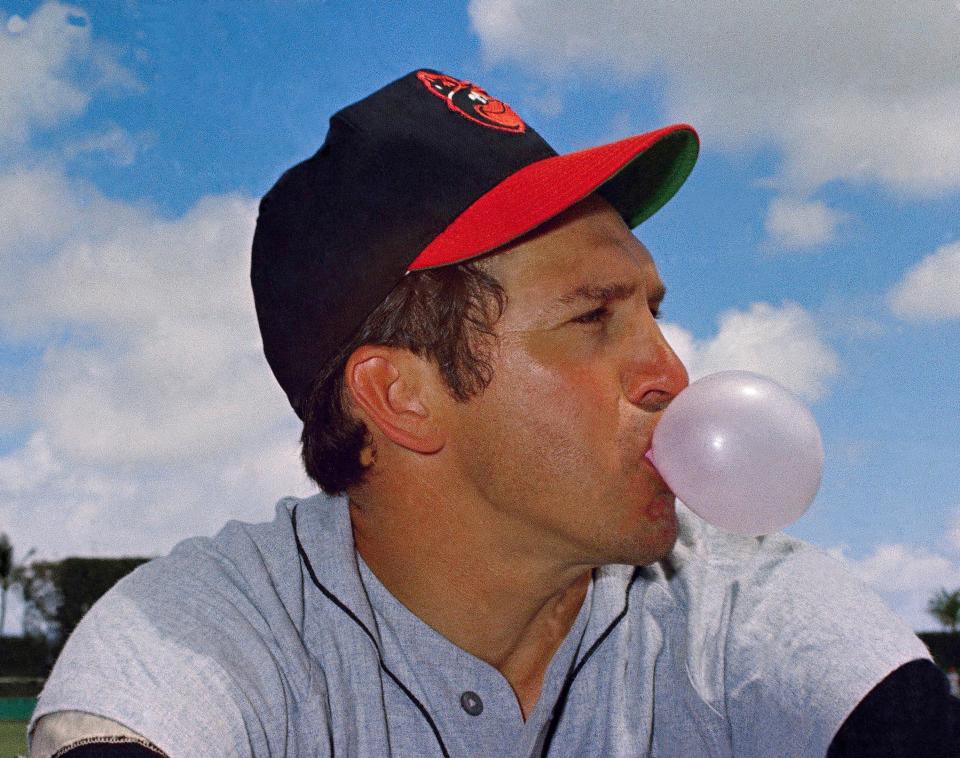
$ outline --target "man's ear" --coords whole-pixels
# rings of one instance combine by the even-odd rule
[[[439,423],[437,382],[443,382],[433,364],[405,349],[375,345],[363,345],[352,353],[345,367],[345,383],[352,400],[379,429],[387,437],[396,444],[413,451],[427,454],[439,451],[444,445],[444,432]]]

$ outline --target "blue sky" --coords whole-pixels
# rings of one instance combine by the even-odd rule
[[[917,629],[936,627],[922,609],[935,588],[960,586],[960,219],[960,64],[955,55],[960,6],[946,3],[913,8],[888,0],[864,8],[821,2],[760,3],[667,4],[643,17],[631,3],[528,0],[410,3],[45,3],[0,1],[0,283],[5,305],[0,321],[0,523],[21,553],[35,545],[41,555],[161,553],[189,534],[212,534],[226,519],[267,520],[278,496],[312,491],[296,461],[297,425],[261,358],[246,273],[256,201],[284,169],[318,148],[332,112],[412,69],[429,66],[474,81],[511,105],[562,153],[682,120],[695,124],[704,139],[700,162],[681,193],[636,233],[653,252],[669,290],[664,329],[694,375],[725,368],[760,369],[809,401],[823,431],[827,457],[821,493],[807,514],[788,530],[843,559]]]

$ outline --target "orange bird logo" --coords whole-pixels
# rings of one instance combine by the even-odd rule
[[[445,100],[449,109],[470,120],[481,125],[512,133],[523,133],[526,129],[526,125],[509,105],[488,95],[484,90],[471,83],[442,74],[419,70],[417,77],[431,93]]]

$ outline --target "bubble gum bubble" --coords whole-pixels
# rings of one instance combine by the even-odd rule
[[[745,371],[728,371],[706,376],[689,385],[671,402],[655,429],[648,457],[678,498],[702,519],[728,531],[748,537],[777,532],[797,519],[808,509],[820,485],[824,455],[821,435],[812,414],[794,395],[769,378]]]

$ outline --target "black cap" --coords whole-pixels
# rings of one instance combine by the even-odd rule
[[[490,252],[540,225],[597,189],[608,199],[632,227],[650,215],[675,193],[692,169],[699,146],[693,129],[681,124],[561,157],[507,105],[471,83],[425,69],[414,71],[333,115],[325,141],[314,156],[288,170],[262,200],[253,243],[251,278],[265,356],[298,416],[315,379],[409,270],[452,264]]]

